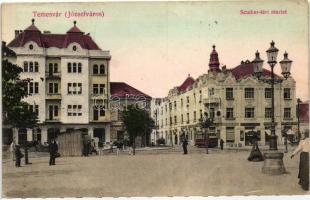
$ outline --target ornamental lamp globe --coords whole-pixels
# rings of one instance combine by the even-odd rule
[[[261,77],[261,76],[263,72],[263,62],[265,62],[261,59],[258,51],[257,50],[255,54],[255,58],[252,62],[254,69],[254,76],[259,77],[257,78]]]
[[[285,79],[287,79],[290,75],[292,73],[290,73],[292,62],[292,60],[288,59],[288,54],[286,51],[284,54],[284,57],[282,61],[280,61],[281,68],[282,70],[282,74]]]
[[[273,65],[277,62],[277,58],[278,52],[279,50],[274,46],[275,44],[273,40],[270,44],[271,45],[269,49],[265,52],[267,52],[268,62],[269,64],[273,64]]]

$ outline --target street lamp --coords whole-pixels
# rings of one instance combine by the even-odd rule
[[[283,162],[283,153],[278,151],[277,146],[277,137],[275,133],[275,122],[274,103],[275,105],[274,96],[274,85],[282,82],[284,80],[277,78],[276,80],[274,72],[274,68],[277,63],[277,56],[279,51],[275,46],[274,40],[270,44],[270,48],[266,51],[267,53],[268,63],[271,69],[271,78],[267,78],[263,77],[263,60],[259,58],[259,53],[257,50],[255,58],[252,62],[254,69],[253,75],[257,77],[261,82],[267,83],[271,85],[271,127],[270,125],[271,133],[271,140],[269,144],[270,146],[269,151],[264,154],[265,158],[264,165],[262,171],[263,173],[268,174],[276,175],[277,174],[284,174],[285,170]],[[286,79],[290,76],[290,72],[292,61],[288,59],[288,55],[285,51],[284,55],[284,59],[280,63],[283,77]]]

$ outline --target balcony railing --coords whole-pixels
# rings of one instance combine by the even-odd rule
[[[46,72],[46,78],[60,78],[61,76],[60,72]]]
[[[59,93],[55,94],[49,93],[46,95],[46,99],[58,99],[56,100],[61,99],[61,94]]]

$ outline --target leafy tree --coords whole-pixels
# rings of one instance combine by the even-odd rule
[[[26,89],[28,83],[31,79],[20,79],[20,74],[23,69],[16,65],[11,63],[6,57],[8,51],[13,51],[9,49],[4,45],[2,45],[2,106],[2,116],[3,124],[11,125],[14,128],[31,128],[35,127],[38,121],[36,113],[29,109],[29,104],[21,100],[29,95]]]
[[[134,105],[129,105],[122,113],[122,117],[125,128],[129,136],[130,143],[132,144],[133,149],[133,153],[135,156],[135,141],[138,135],[139,136],[143,136],[147,138],[148,134],[149,136],[154,125],[154,122],[147,111],[143,109],[141,109]]]

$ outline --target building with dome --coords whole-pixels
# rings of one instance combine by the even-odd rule
[[[249,60],[243,61],[237,66],[233,68],[220,67],[219,56],[214,45],[210,57],[208,72],[195,79],[189,75],[182,84],[171,89],[166,97],[153,99],[151,106],[152,117],[156,120],[157,129],[153,131],[153,142],[159,138],[164,138],[167,145],[175,145],[180,144],[181,136],[184,133],[187,137],[190,145],[195,145],[195,140],[205,134],[201,128],[200,119],[204,118],[206,112],[208,117],[213,119],[213,124],[208,131],[209,136],[224,140],[226,146],[239,147],[250,145],[252,135],[254,131],[258,133],[259,141],[259,145],[267,145],[270,138],[271,114],[271,86],[258,80],[253,74],[254,70],[254,66]],[[275,85],[275,111],[276,133],[279,143],[284,143],[281,133],[285,126],[293,128],[297,125],[296,112],[296,84],[293,78],[289,77],[288,79],[284,79],[282,83]],[[263,77],[270,77],[271,73],[269,70],[263,69]]]

